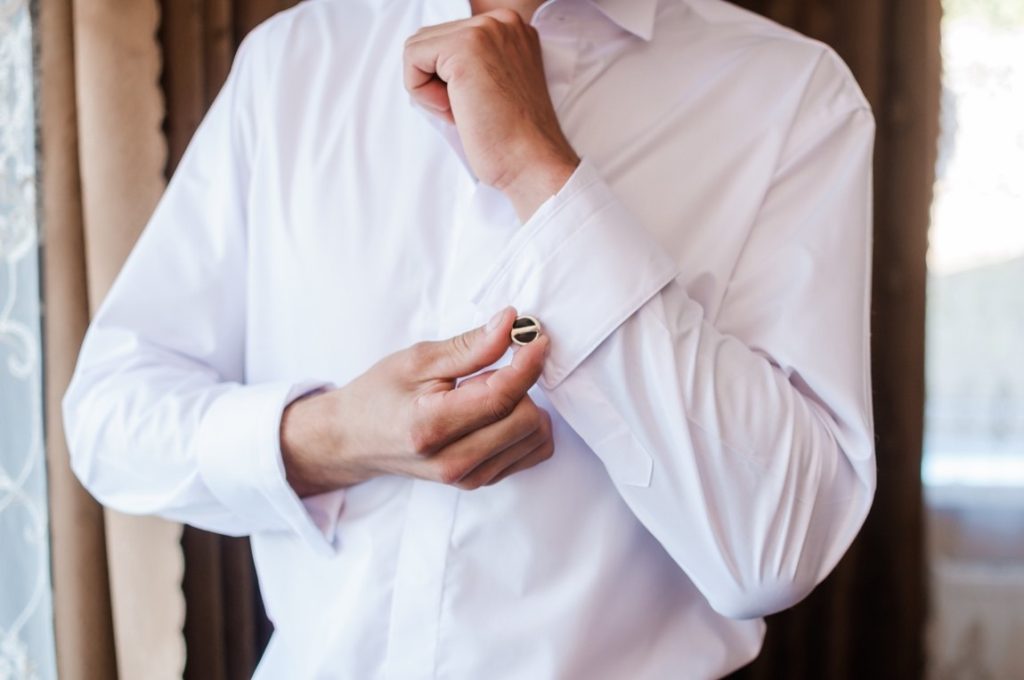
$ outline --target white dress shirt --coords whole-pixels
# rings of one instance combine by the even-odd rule
[[[551,94],[566,135],[584,160],[565,186],[522,225],[505,196],[475,180],[463,159],[455,130],[413,106],[401,80],[402,42],[419,27],[469,16],[469,3],[458,0],[313,0],[279,15],[253,31],[120,276],[92,323],[64,406],[73,467],[93,495],[122,512],[155,513],[225,534],[250,534],[262,591],[275,632],[257,678],[652,679],[718,677],[756,657],[765,631],[760,617],[795,604],[828,574],[852,541],[870,507],[875,481],[868,351],[872,113],[846,67],[829,48],[718,0],[550,0],[535,13]],[[347,383],[389,352],[470,329],[509,304],[540,319],[553,345],[533,398],[553,415],[554,458],[491,487],[469,491],[391,476],[301,501],[284,480],[278,423],[285,404],[318,385]]]

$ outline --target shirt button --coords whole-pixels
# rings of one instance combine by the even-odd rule
[[[526,345],[539,337],[542,331],[540,323],[536,318],[526,315],[516,317],[511,332],[511,339],[515,344],[522,345]]]

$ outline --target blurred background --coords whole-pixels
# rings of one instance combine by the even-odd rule
[[[875,506],[858,540],[832,576],[801,605],[771,619],[764,652],[739,678],[932,678],[938,680],[1024,679],[1024,0],[742,0],[741,5],[831,44],[850,65],[876,114],[873,366],[879,483]],[[58,409],[86,325],[152,210],[189,139],[226,75],[237,43],[255,24],[294,3],[288,0],[0,0],[0,679],[248,678],[271,631],[262,609],[247,543],[151,518],[126,517],[98,507],[69,473]]]
[[[930,589],[928,643],[931,676],[938,678],[1024,678],[1024,3],[1019,0],[945,0],[942,27],[942,79],[939,150],[929,232],[926,334],[926,389],[923,476],[927,509]]]

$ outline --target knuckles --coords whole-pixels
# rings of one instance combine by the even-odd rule
[[[434,420],[426,418],[419,418],[413,422],[408,431],[407,444],[408,449],[417,456],[428,457],[436,452],[442,442],[442,433],[440,428]]]
[[[450,461],[439,461],[437,465],[437,481],[447,485],[458,485],[468,471],[461,464]]]
[[[501,25],[496,22],[468,26],[461,32],[457,39],[462,52],[462,56],[482,55],[491,52],[496,41],[497,29],[494,25]],[[453,57],[454,61],[449,62],[449,67],[456,66],[461,63],[458,59]]]
[[[509,417],[516,417],[521,432],[534,432],[543,427],[546,412],[537,406],[529,396],[524,396],[514,407],[512,412]]]
[[[453,483],[452,485],[461,490],[466,491],[471,491],[479,488],[484,485],[479,480],[474,477],[465,477]]]
[[[470,333],[463,333],[453,337],[444,345],[450,359],[454,362],[459,362],[465,358],[472,355],[474,348]]]
[[[525,41],[535,48],[539,46],[539,35],[535,28],[517,12],[508,8],[498,8],[472,17],[461,22],[459,26],[450,32],[432,33],[432,27],[424,27],[405,40],[403,50],[407,64],[412,58],[413,52],[424,48],[427,43],[435,43],[441,50],[442,41],[447,41],[449,48],[456,46],[455,51],[445,50],[446,76],[444,80],[448,82],[460,79],[467,68],[471,68],[481,55],[495,52]],[[466,63],[463,58],[470,58]]]
[[[432,343],[428,341],[421,341],[410,346],[401,354],[401,370],[407,375],[413,376],[421,374],[430,365],[434,353]]]
[[[547,460],[553,457],[554,451],[554,444],[553,440],[549,439],[543,446],[541,450],[541,460]]]
[[[486,404],[487,412],[491,419],[496,422],[505,419],[512,415],[518,405],[517,401],[509,395],[499,393],[493,395],[487,399]]]
[[[546,436],[550,439],[552,432],[552,426],[550,414],[545,410],[538,408],[538,410],[540,417],[540,424],[542,429]]]
[[[509,24],[515,26],[521,25],[525,23],[519,13],[512,9],[503,7],[488,11],[482,15],[493,19],[503,24]]]
[[[416,364],[420,364],[424,363],[430,350],[430,341],[419,341],[407,347],[404,353],[404,357],[411,363]]]
[[[485,36],[489,38],[519,30],[528,25],[523,20],[519,13],[508,8],[498,8],[475,16],[466,24],[468,29],[479,29]]]

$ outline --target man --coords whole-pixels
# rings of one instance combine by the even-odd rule
[[[97,498],[121,511],[158,514],[226,534],[250,534],[263,595],[276,632],[257,673],[258,678],[709,678],[723,675],[755,658],[764,635],[763,616],[793,605],[826,576],[853,539],[871,504],[874,470],[868,355],[871,112],[842,62],[827,48],[717,0],[406,0],[317,0],[281,14],[253,32],[239,51],[231,76],[197,133],[158,208],[89,331],[65,405],[74,469]],[[511,336],[517,314],[539,324],[513,352]]]

